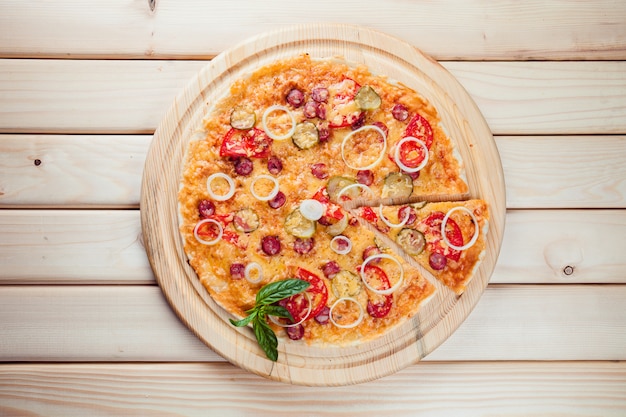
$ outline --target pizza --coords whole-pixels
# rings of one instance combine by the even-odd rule
[[[410,88],[370,72],[365,66],[349,64],[340,59],[314,59],[305,54],[270,63],[231,84],[228,94],[210,106],[200,127],[201,137],[188,142],[178,196],[180,229],[187,258],[202,285],[219,306],[231,314],[235,325],[253,325],[256,337],[270,358],[276,361],[275,340],[302,340],[308,344],[337,346],[377,338],[414,316],[436,290],[435,280],[460,295],[471,279],[485,252],[489,210],[484,200],[470,199],[463,161],[432,103]]]

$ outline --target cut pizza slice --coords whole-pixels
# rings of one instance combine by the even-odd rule
[[[399,256],[380,244],[375,233],[363,225],[361,220],[350,215],[348,211],[330,201],[325,187],[306,199],[292,205],[285,221],[283,237],[286,268],[292,276],[312,283],[308,294],[294,296],[281,302],[293,317],[293,321],[285,319],[272,320],[272,326],[279,336],[284,335],[293,340],[303,339],[310,343],[324,342],[339,345],[372,339],[416,314],[420,306],[434,294],[436,288],[423,277],[419,271]]]
[[[462,201],[434,202],[372,207],[364,206],[353,210],[357,215],[368,222],[397,245],[397,249],[406,254],[447,286],[459,294],[463,292],[473,276],[485,254],[489,215],[488,207],[485,201],[477,199]]]

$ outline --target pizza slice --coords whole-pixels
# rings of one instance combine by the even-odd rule
[[[307,293],[294,296],[282,301],[282,305],[292,314],[293,321],[285,319],[272,320],[272,325],[279,336],[283,334],[294,340],[303,339],[311,343],[322,342],[338,345],[375,338],[383,334],[386,330],[403,322],[417,312],[420,305],[434,293],[435,289],[416,269],[396,254],[378,245],[377,236],[341,206],[330,202],[326,188],[322,188],[307,199],[293,203],[284,223],[285,261],[289,266],[291,276],[311,282],[311,286]]]
[[[462,293],[472,278],[485,254],[489,215],[488,207],[485,201],[478,199],[471,199],[463,201],[437,202],[424,202],[409,204],[373,207],[365,206],[354,209],[357,215],[368,222],[397,245],[398,249],[426,269],[434,276],[458,294]]]

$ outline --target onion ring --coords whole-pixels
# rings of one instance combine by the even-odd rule
[[[320,219],[324,215],[325,209],[323,204],[317,200],[313,199],[306,199],[301,202],[299,209],[302,215],[307,219],[312,221],[316,221]]]
[[[347,237],[342,235],[336,235],[330,242],[330,246],[332,250],[338,254],[342,255],[346,255],[350,252],[352,248],[352,244],[351,240]],[[334,246],[338,246],[338,243],[334,245],[332,244],[338,241],[343,241],[347,243],[347,248],[345,249],[339,249]]]
[[[343,297],[336,300],[330,308],[329,313],[329,319],[336,327],[348,329],[349,328],[354,328],[360,324],[364,316],[364,312],[363,308],[357,300],[351,297]],[[332,314],[334,309],[339,303],[344,301],[348,301],[352,302],[358,306],[359,310],[359,317],[352,323],[345,325],[340,324],[335,321]]]
[[[288,324],[282,323],[274,316],[270,315],[268,315],[269,319],[275,324],[281,327],[285,328],[294,327],[302,323],[309,318],[309,316],[312,310],[312,305],[311,300],[309,295],[306,291],[302,293],[306,298],[308,302],[308,305],[307,314],[303,316],[303,317],[299,322],[293,323]]]
[[[405,215],[400,223],[393,223],[388,220],[387,219],[384,215],[382,210],[384,206],[380,205],[379,208],[379,214],[382,221],[388,226],[392,228],[400,228],[404,226],[408,221],[410,217],[411,213],[409,209],[404,211]]]
[[[211,198],[217,201],[225,201],[229,199],[234,195],[235,191],[235,184],[233,179],[228,175],[220,172],[210,175],[207,179],[207,190]],[[223,179],[229,184],[229,190],[226,194],[222,195],[215,194],[211,186],[213,181],[219,178]]]
[[[448,211],[441,223],[441,231],[444,242],[451,248],[457,250],[461,251],[467,249],[475,244],[478,238],[479,234],[479,225],[477,220],[474,214],[470,210],[465,207],[461,206],[457,206]],[[457,246],[451,243],[446,236],[445,229],[449,218],[452,213],[458,210],[465,211],[472,219],[475,225],[474,234],[470,240],[467,244],[461,246]]]
[[[262,117],[262,125],[263,129],[268,136],[272,139],[278,141],[282,141],[290,138],[294,135],[296,128],[296,121],[294,116],[290,110],[286,107],[281,105],[274,105],[267,108],[264,113]],[[274,134],[267,126],[267,119],[269,115],[276,111],[283,111],[290,117],[292,126],[290,130],[286,133],[282,135]]]
[[[339,202],[341,196],[346,192],[351,189],[356,188],[360,188],[366,191],[373,197],[374,195],[373,190],[372,192],[371,188],[366,185],[359,183],[354,183],[356,184],[351,184],[346,186],[340,190],[337,194],[336,200]]]
[[[199,243],[210,246],[215,244],[219,242],[222,238],[223,232],[223,228],[221,224],[217,221],[213,219],[203,219],[196,224],[193,232],[196,239]],[[200,237],[198,231],[201,225],[205,224],[210,223],[214,224],[218,227],[219,231],[217,237],[210,241],[205,240]]]
[[[391,294],[399,288],[402,283],[404,275],[404,271],[402,265],[397,259],[392,256],[387,254],[382,253],[372,255],[365,259],[361,266],[360,273],[361,278],[364,284],[368,289],[377,294],[383,295],[387,295]],[[376,259],[388,259],[393,261],[399,266],[400,272],[400,276],[394,285],[387,289],[381,290],[372,287],[368,283],[363,274],[366,268],[367,264]]]
[[[261,265],[255,262],[250,262],[245,268],[244,272],[244,276],[246,280],[250,283],[255,284],[261,282],[263,278],[263,271]],[[253,269],[257,271],[258,271],[258,279],[255,280],[251,279],[251,272]]]
[[[360,128],[353,131],[347,135],[343,140],[341,146],[341,152],[342,158],[345,164],[350,168],[357,170],[366,170],[371,169],[378,165],[383,159],[387,146],[387,138],[383,130],[377,126],[373,125],[365,125]],[[383,146],[379,156],[375,161],[370,164],[366,166],[360,167],[354,166],[350,164],[346,161],[345,154],[345,145],[348,139],[354,135],[365,130],[374,130],[382,136],[383,140]]]
[[[277,180],[273,177],[269,175],[262,174],[255,177],[252,181],[250,185],[250,191],[253,196],[257,199],[261,201],[267,201],[271,200],[278,194],[279,190],[279,184]],[[264,179],[271,182],[275,185],[272,190],[268,195],[264,196],[259,196],[254,189],[255,184],[259,179]]]
[[[429,151],[425,143],[419,139],[412,136],[408,136],[401,139],[398,143],[395,148],[394,157],[396,164],[404,171],[408,173],[414,173],[419,171],[425,167],[429,160]],[[400,154],[400,149],[402,145],[407,142],[415,142],[423,148],[424,152],[424,158],[422,162],[416,167],[410,167],[406,165],[401,161]]]

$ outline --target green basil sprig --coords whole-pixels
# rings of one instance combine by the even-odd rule
[[[293,318],[287,309],[274,303],[305,291],[310,286],[309,282],[298,279],[287,279],[270,283],[263,286],[257,293],[254,307],[246,312],[247,316],[240,320],[236,320],[230,319],[231,324],[237,327],[242,327],[252,323],[253,328],[256,339],[268,358],[273,361],[277,361],[278,353],[277,348],[278,344],[277,337],[267,322],[267,315],[283,318],[287,318],[293,321]]]

